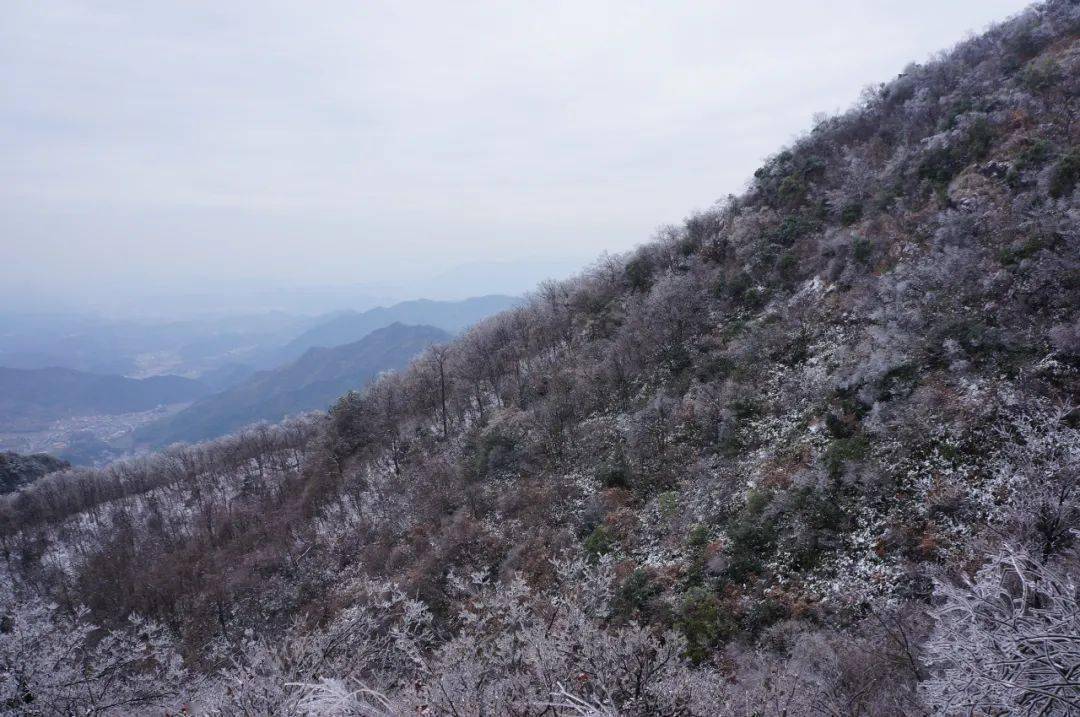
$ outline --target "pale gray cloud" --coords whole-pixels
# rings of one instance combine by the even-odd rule
[[[653,229],[740,189],[761,159],[810,125],[812,113],[847,108],[867,83],[879,81],[1025,6],[1018,0],[758,2],[296,2],[176,2],[13,0],[0,6],[0,251],[0,282],[38,287],[66,284],[71,295],[103,283],[114,285],[229,278],[298,283],[361,281],[400,282],[462,262],[577,259],[628,248],[648,238]]]

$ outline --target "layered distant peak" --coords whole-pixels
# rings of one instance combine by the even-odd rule
[[[341,395],[349,391],[362,389],[381,372],[401,368],[427,347],[451,339],[447,332],[431,326],[412,326],[397,322],[370,332],[358,341],[338,346],[310,348],[297,359],[278,368],[257,373],[228,390],[203,398],[177,414],[145,427],[137,433],[138,440],[155,445],[163,445],[174,442],[203,440],[224,435],[256,421],[279,421],[287,416],[326,408]]]
[[[492,295],[469,298],[459,301],[436,301],[423,299],[404,302],[387,307],[379,307],[363,312],[344,312],[306,331],[291,341],[279,355],[285,359],[296,358],[309,348],[318,346],[329,347],[355,342],[375,330],[396,322],[407,324],[433,326],[453,334],[495,313],[520,305],[523,299],[507,296]]]

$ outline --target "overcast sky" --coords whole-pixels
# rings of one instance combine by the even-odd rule
[[[1025,7],[1020,0],[779,0],[691,2],[336,2],[271,0],[194,2],[3,0],[0,13],[0,282],[9,287],[78,293],[159,284],[175,287],[230,281],[300,285],[358,282],[400,283],[475,262],[583,263],[603,251],[620,252],[648,239],[654,230],[741,188],[762,159],[809,127],[814,113],[846,109],[867,84],[878,82]]]

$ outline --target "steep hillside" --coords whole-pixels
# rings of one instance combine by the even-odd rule
[[[0,452],[0,494],[11,492],[38,479],[46,474],[71,467],[69,463],[45,454],[22,455],[11,452]]]
[[[315,417],[104,469],[50,475],[0,502],[0,528],[12,590],[2,700],[86,709],[84,683],[111,703],[249,714],[782,715],[1075,714],[1080,710],[1080,614],[1076,594],[1080,521],[1080,4],[1052,0],[867,93],[851,112],[823,121],[757,171],[748,191],[670,228],[626,258],[604,260],[574,280],[544,284],[526,306],[495,316]],[[84,656],[70,675],[45,668],[78,647]],[[109,650],[94,649],[90,620],[111,629]]]
[[[226,391],[203,398],[175,415],[140,429],[136,434],[139,441],[160,446],[179,441],[199,441],[222,436],[248,424],[263,420],[277,422],[287,416],[314,410],[323,410],[344,393],[362,388],[381,372],[401,368],[430,345],[448,339],[449,335],[442,330],[426,326],[411,326],[395,323],[371,332],[359,341],[331,348],[312,348],[294,362],[273,370],[258,373]]]
[[[119,376],[91,374],[64,368],[51,368],[27,370],[0,367],[0,426],[32,427],[63,417],[101,414],[112,415],[147,410],[163,404],[181,403],[193,400],[205,394],[208,390],[199,382],[175,376],[157,376],[145,379],[132,379]]]

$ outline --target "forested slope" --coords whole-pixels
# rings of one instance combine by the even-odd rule
[[[13,491],[49,473],[71,467],[69,463],[46,454],[21,455],[13,452],[0,452],[0,494]]]
[[[1076,535],[1080,524],[1080,206],[1080,5],[1052,0],[865,94],[854,110],[821,123],[758,170],[747,192],[670,228],[629,256],[603,260],[576,279],[542,286],[524,307],[493,317],[319,416],[96,471],[71,471],[46,477],[0,503],[0,530],[9,582],[1,698],[12,712],[86,706],[136,712],[151,704],[235,714],[642,714],[747,715],[1068,714],[1080,710]],[[92,671],[49,674],[57,655],[74,655]],[[109,642],[90,639],[90,621],[112,630]]]

